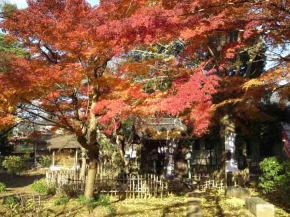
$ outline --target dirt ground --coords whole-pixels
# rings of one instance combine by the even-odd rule
[[[31,171],[21,176],[12,176],[5,173],[0,173],[0,181],[5,183],[7,187],[7,191],[0,194],[0,216],[7,217],[54,217],[58,216],[63,217],[108,217],[112,216],[133,217],[180,217],[187,216],[190,211],[202,214],[205,217],[254,217],[245,207],[244,200],[233,198],[225,198],[223,190],[219,191],[194,191],[181,196],[171,195],[165,198],[131,199],[121,200],[115,197],[110,197],[110,203],[111,209],[105,206],[100,205],[93,209],[90,209],[79,202],[78,198],[71,198],[65,204],[57,205],[55,202],[64,196],[60,194],[45,196],[39,203],[31,202],[24,207],[18,206],[9,206],[1,204],[4,197],[11,195],[39,195],[31,189],[31,184],[36,180],[44,177],[44,171]],[[288,217],[290,213],[276,204],[276,217]],[[252,190],[252,196],[260,196],[258,192]]]
[[[55,203],[59,198],[59,196],[55,196],[42,201],[40,206],[38,204],[34,211],[19,212],[15,209],[0,207],[0,216],[7,217],[54,217],[58,216],[65,217],[108,217],[112,216],[133,217],[183,217],[188,216],[188,211],[191,206],[198,206],[200,210],[198,211],[205,217],[255,217],[245,208],[243,200],[235,198],[226,198],[216,193],[195,192],[196,196],[176,196],[172,195],[168,197],[164,198],[134,199],[128,199],[120,201],[115,197],[111,197],[111,204],[114,210],[113,211],[104,206],[99,206],[91,210],[79,203],[78,199],[70,199],[67,203],[60,205],[56,205]],[[276,209],[276,217],[288,217],[290,214],[280,209]]]
[[[35,192],[31,190],[30,186],[34,181],[42,178],[45,177],[45,172],[44,170],[40,170],[34,171],[36,170],[31,170],[26,172],[21,175],[11,175],[2,170],[0,170],[0,182],[3,182],[6,186],[7,190],[3,193],[0,193],[0,197],[18,194],[35,194]]]

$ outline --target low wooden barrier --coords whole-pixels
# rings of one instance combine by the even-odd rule
[[[168,194],[168,182],[161,177],[154,174],[147,174],[143,175],[135,174],[130,174],[117,177],[96,177],[95,184],[95,192],[105,194],[123,196],[127,198],[139,198],[158,197],[162,197]],[[81,180],[77,171],[50,171],[46,173],[46,180],[50,183],[60,187],[70,188],[76,191],[83,192],[85,184],[85,179]]]
[[[48,197],[45,195],[35,195],[19,194],[15,194],[13,195],[12,195],[0,197],[0,200],[4,200],[3,201],[4,204],[6,199],[12,197],[16,201],[18,205],[23,207],[27,206],[31,206],[33,205],[38,206],[38,207],[42,205],[42,201]]]

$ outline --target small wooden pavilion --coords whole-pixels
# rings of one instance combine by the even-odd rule
[[[66,135],[57,135],[47,140],[48,145],[49,144],[48,148],[52,153],[52,164],[50,168],[51,170],[70,169],[74,169],[78,170],[80,167],[79,156],[81,147],[77,141],[75,136],[68,134],[64,134]]]
[[[151,140],[167,140],[187,138],[188,136],[187,131],[187,127],[183,124],[181,120],[177,118],[148,118],[146,119],[140,119],[142,120],[136,122],[135,127],[135,131],[137,135],[141,138]]]
[[[190,137],[187,132],[187,127],[183,124],[181,120],[177,118],[150,118],[146,119],[142,119],[135,124],[135,132],[141,140],[142,145],[141,156],[141,169],[145,172],[153,173],[158,174],[163,174],[168,178],[176,176],[176,170],[178,166],[180,158],[184,158],[182,161],[185,172],[186,173],[187,168],[185,159],[182,155],[182,157],[177,156],[178,145],[180,141],[186,139]],[[180,150],[185,153],[181,154],[186,155],[186,150]]]
[[[9,140],[10,145],[13,147],[13,154],[20,155],[27,154],[31,154],[36,153],[39,155],[46,154],[48,150],[47,149],[46,143],[44,142],[40,139],[35,139],[28,137],[16,137],[16,136],[9,138]]]

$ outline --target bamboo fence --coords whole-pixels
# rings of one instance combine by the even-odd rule
[[[168,182],[160,176],[153,174],[147,174],[143,175],[135,174],[130,174],[128,175],[123,175],[119,177],[101,177],[96,176],[95,187],[95,192],[99,193],[119,196],[123,196],[127,198],[141,198],[158,197],[162,197],[168,194]],[[85,180],[79,178],[79,173],[75,171],[67,171],[52,171],[46,172],[46,178],[47,182],[55,185],[59,187],[71,188],[73,190],[80,192],[84,192]]]

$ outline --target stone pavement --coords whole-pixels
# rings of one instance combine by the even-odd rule
[[[201,199],[200,199],[196,197],[196,193],[192,192],[191,192],[186,195],[189,197],[193,197],[193,199],[188,202],[187,215],[187,217],[202,217],[203,215],[203,213],[201,207]]]

